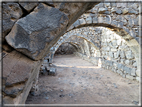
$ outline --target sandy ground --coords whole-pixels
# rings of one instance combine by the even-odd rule
[[[59,55],[54,57],[54,63],[53,63],[56,67],[57,71],[57,75],[55,76],[45,75],[41,75],[40,74],[38,86],[39,84],[39,91],[34,96],[30,94],[29,95],[27,99],[26,104],[130,104],[135,105],[139,103],[140,103],[139,98],[139,87],[140,87],[138,82],[127,79],[120,76],[120,75],[108,70],[105,70],[94,65],[76,56],[72,55]]]

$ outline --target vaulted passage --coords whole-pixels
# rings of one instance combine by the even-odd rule
[[[130,104],[141,105],[139,92],[141,81],[141,28],[140,21],[142,12],[141,10],[142,2],[110,2],[104,2],[107,0],[90,2],[83,0],[85,2],[77,3],[78,2],[71,3],[62,1],[55,3],[56,0],[52,0],[44,2],[38,0],[35,3],[31,2],[2,2],[2,24],[2,38],[0,39],[2,43],[2,52],[0,51],[1,58],[0,63],[2,62],[2,85],[0,99],[2,95],[3,104],[25,104],[25,100],[27,104]]]
[[[68,55],[59,55],[59,54],[54,56],[53,63],[54,68],[56,68],[57,72],[56,76],[47,75],[46,73],[44,74],[40,74],[39,79],[38,85],[39,87],[39,91],[29,94],[28,98],[27,99],[26,104],[136,104],[139,102],[137,102],[139,98],[139,84],[135,81],[121,77],[120,75],[113,72],[109,70],[106,70],[97,66],[95,66],[87,61],[84,60],[79,57],[72,54]]]

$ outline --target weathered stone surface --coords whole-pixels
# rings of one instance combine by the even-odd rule
[[[125,54],[127,59],[133,59],[134,57],[132,53],[132,51],[126,51]]]
[[[137,67],[137,63],[135,61],[133,64],[134,67]]]
[[[130,11],[129,9],[129,14],[138,14],[138,12],[133,9],[131,9]]]
[[[86,18],[86,23],[91,24],[92,22],[92,17],[91,16]]]
[[[132,65],[132,61],[130,60],[126,60],[125,63],[127,65]]]
[[[93,23],[97,23],[98,22],[98,18],[97,17],[93,17]]]
[[[126,75],[126,78],[133,80],[134,80],[136,79],[137,78],[129,75]]]
[[[113,58],[114,57],[113,52],[109,52],[109,56]]]
[[[28,3],[23,2],[19,2],[19,3],[23,8],[29,12],[36,7],[38,3],[30,3],[26,2]]]
[[[136,80],[140,82],[141,78],[140,80],[140,77],[136,77]]]
[[[120,56],[123,60],[125,58],[125,54],[124,51],[122,51],[120,52]]]
[[[137,77],[138,75],[140,78],[140,70],[136,70]]]
[[[117,10],[116,13],[118,14],[122,14],[122,10]]]
[[[3,63],[3,78],[6,78],[6,82],[5,85],[7,86],[11,86],[17,83],[26,82],[28,79],[30,71],[32,71],[34,65],[34,61],[31,60],[19,53],[15,51],[12,52],[5,57],[4,56]]]
[[[110,51],[110,47],[106,47],[104,48],[106,51]]]
[[[7,87],[2,91],[7,95],[5,96],[9,96],[13,98],[14,98],[20,93],[23,91],[24,87],[25,84],[19,84],[17,85],[13,86],[15,87]]]
[[[123,14],[127,14],[129,12],[129,8],[124,8],[122,11]]]
[[[68,19],[66,15],[58,10],[58,9],[47,6],[44,4],[39,4],[39,6],[29,15],[17,21],[9,35],[6,38],[7,42],[13,47],[19,51],[34,59],[38,56],[38,57],[42,57],[44,51],[46,47],[53,38],[54,34],[55,30],[57,33],[62,25],[60,24],[64,24],[66,25]],[[19,49],[19,48],[23,48],[24,49]],[[43,52],[40,52],[41,50]],[[14,38],[14,42],[13,40]],[[29,24],[26,24],[27,23]],[[40,53],[40,56],[39,54]]]
[[[111,10],[112,14],[113,13],[117,11],[117,9],[113,7]]]
[[[120,53],[120,51],[116,51],[118,52],[114,53],[114,58],[118,59],[117,58],[119,57]]]
[[[30,90],[32,85],[32,81],[35,79],[38,74],[39,68],[42,62],[43,61],[35,61],[31,60],[25,56],[20,53],[16,51],[12,51],[12,52],[7,54],[3,59],[3,76],[4,80],[3,84],[4,88],[3,89],[3,93],[5,93],[6,97],[5,95],[5,99],[4,97],[6,103],[10,98],[6,99],[8,95],[14,98],[13,100],[12,98],[13,102],[14,103],[18,102],[19,103],[25,103],[25,101]],[[21,91],[23,95],[21,96],[20,97]],[[18,98],[18,100],[14,100]],[[8,65],[10,66],[7,66]]]
[[[104,17],[100,16],[98,18],[98,23],[103,23],[104,21]]]
[[[57,68],[50,68],[50,71],[49,69],[48,75],[56,76],[55,75],[57,74],[56,69]]]
[[[125,65],[123,69],[125,74],[129,74],[130,76],[132,68],[130,68],[126,66]]]
[[[78,20],[72,25],[75,27],[79,26],[80,25],[80,21]]]
[[[83,19],[79,19],[81,25],[84,24],[86,24],[86,21],[82,18]]]
[[[136,76],[136,68],[132,68],[131,73],[132,76]]]
[[[117,41],[115,40],[113,40],[112,43],[113,46],[116,46],[117,45]]]
[[[118,50],[114,48],[111,48],[111,49],[112,52],[116,52]]]
[[[2,29],[3,27],[2,32],[2,41],[4,41],[6,35],[9,33],[13,26],[16,21],[21,17],[23,13],[21,8],[20,7],[18,3],[2,3],[2,10],[3,8],[2,15],[3,13],[2,18],[2,26],[3,24]]]
[[[105,8],[101,7],[100,9],[99,7],[98,13],[101,13],[99,14],[106,12],[107,10],[107,8]]]

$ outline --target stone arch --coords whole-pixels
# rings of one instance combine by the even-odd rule
[[[83,27],[88,26],[99,26],[106,27],[113,31],[117,34],[121,36],[126,42],[127,44],[131,49],[135,55],[135,56],[137,63],[138,69],[139,69],[137,73],[140,77],[140,51],[141,47],[140,45],[141,37],[139,36],[139,32],[141,31],[139,23],[139,18],[141,17],[140,5],[139,3],[130,3],[124,2],[126,3],[100,3],[90,10],[82,15],[74,24],[72,24],[68,30],[69,31],[74,29]]]
[[[43,58],[50,51],[48,51],[59,38],[59,37],[63,35],[71,24],[83,13],[87,10],[94,6],[97,3],[83,3],[70,5],[70,8],[66,8],[68,7],[67,3],[65,7],[61,2],[62,6],[56,5],[47,5],[43,4],[39,3],[41,4],[34,10],[34,12],[20,19],[16,19],[17,21],[8,35],[6,35],[6,39],[9,45],[13,47],[13,48],[17,50],[13,55],[18,56],[14,54],[20,54],[21,56],[21,63],[22,61],[25,65],[25,69],[26,68],[31,65],[31,69],[26,69],[28,70],[22,69],[20,69],[20,71],[28,74],[34,69],[34,72],[31,74],[37,73],[38,76],[37,70],[38,71],[39,69],[38,65],[42,65],[40,61],[34,61],[28,58],[26,65],[25,62],[25,55],[29,56],[30,58],[35,60],[39,60]],[[94,11],[96,14],[88,16],[83,20],[82,17],[76,21],[73,25],[73,28],[75,25],[75,28],[79,27],[80,23],[82,23],[82,25],[87,25],[91,26],[93,22],[95,24],[92,26],[104,26],[112,29],[112,28],[112,27],[117,29],[113,29],[116,32],[120,35],[120,32],[134,52],[138,63],[138,69],[140,65],[139,47],[140,47],[138,42],[139,38],[140,37],[135,34],[136,32],[132,30],[134,29],[128,29],[131,27],[136,27],[130,25],[135,25],[139,22],[137,22],[138,17],[134,18],[130,18],[129,21],[126,21],[126,25],[124,27],[125,22],[123,22],[127,19],[125,17],[125,20],[119,20],[118,16],[116,20],[110,20],[120,14],[119,10],[118,12],[114,10],[113,9],[113,13],[118,13],[116,14],[110,14],[114,15],[113,17],[105,13],[101,14],[99,13],[103,11],[106,9],[101,9],[99,8]],[[29,78],[35,78],[34,75],[30,74],[30,76],[25,78],[27,79],[28,77],[28,83],[24,83],[24,87],[25,87],[21,96],[18,100],[16,99],[17,103],[24,103],[28,93],[31,86],[29,83],[31,84],[33,80],[30,80]],[[51,16],[47,14],[52,13],[56,12],[59,17],[54,18],[54,20],[52,16],[47,20],[43,20],[48,18],[41,18],[41,15],[44,15]],[[9,57],[11,58],[7,58],[7,62],[12,62],[10,60],[19,61],[18,57]],[[125,16],[129,18],[129,14],[137,14],[135,15],[142,14],[136,11],[128,11],[128,16]],[[44,14],[35,14],[41,11],[45,11]],[[53,21],[56,26],[58,28],[54,28],[55,26],[53,26]],[[54,22],[57,18],[59,23],[58,23]],[[38,27],[43,27],[44,25],[45,29],[41,29]],[[24,53],[22,54],[18,53],[17,51]],[[36,16],[37,16],[35,21],[35,17],[33,18],[31,17]],[[134,5],[132,8],[138,7]],[[103,14],[107,15],[104,18]],[[7,68],[7,63],[6,63],[5,67]],[[29,60],[30,60],[31,63],[29,65]],[[20,66],[15,64],[16,67]],[[73,7],[75,7],[73,9],[69,9]],[[129,28],[125,27],[129,25]],[[43,44],[41,44],[41,41],[43,41]],[[17,95],[14,97],[18,98]],[[34,23],[31,22],[32,19]],[[17,72],[16,77],[17,75],[19,76]],[[134,20],[132,19],[136,19],[136,21]],[[15,66],[16,72],[17,70]],[[11,52],[9,55],[12,54]],[[35,26],[32,25],[35,24]],[[6,69],[3,70],[6,71]],[[13,77],[12,80],[14,80]],[[54,15],[56,14],[51,14]],[[43,22],[45,21],[46,23]],[[40,22],[38,23],[35,22]],[[48,35],[45,34],[50,34]],[[12,69],[12,64],[11,67]]]
[[[138,70],[137,71],[137,75],[140,76],[140,48],[141,50],[139,39],[141,40],[141,38],[138,38],[138,41],[137,38],[134,38],[134,34],[136,33],[131,30],[130,31],[124,26],[120,27],[117,23],[111,22],[113,23],[102,23],[94,22],[92,21],[91,25],[90,23],[86,24],[82,24],[78,25],[72,29],[68,31],[72,31],[71,30],[79,28],[88,26],[99,27],[105,27],[111,30],[112,31],[113,31],[117,34],[123,39],[125,40],[127,44],[131,49],[135,56],[137,63]],[[78,21],[81,19],[76,20]]]
[[[130,48],[134,54],[137,64],[137,69],[136,73],[138,77],[140,74],[140,66],[139,53],[139,49],[140,47],[137,41],[133,38],[130,40],[126,38],[123,38],[120,34],[119,36],[124,40],[125,40],[126,43]],[[85,26],[80,26],[82,27],[77,27],[72,30],[68,31],[65,35],[66,38],[70,37],[72,35],[77,35],[78,37],[82,37],[94,43],[95,43],[95,42],[91,40],[91,36],[89,39],[88,35],[83,32],[77,30],[77,28],[81,28]],[[106,26],[111,28],[108,28],[116,33],[117,34],[119,34],[115,32],[117,32],[117,30],[114,31],[112,28],[114,27],[111,25],[110,26]],[[96,24],[92,25],[86,24],[86,26],[91,26],[96,27]],[[129,33],[128,35],[127,33],[127,37],[130,37]],[[99,25],[98,23],[98,25],[102,27],[102,24]],[[123,30],[125,32],[122,28],[121,30]]]
[[[61,45],[66,42],[71,42],[69,43],[78,44],[76,45],[80,46],[82,52],[84,52],[82,46],[80,45],[78,45],[80,44],[74,41],[70,41],[70,37],[75,36],[77,37],[85,40],[91,44],[92,44],[92,45],[97,51],[100,56],[100,50],[99,49],[100,47],[96,44],[89,38],[86,36],[79,33],[74,33],[70,34],[67,34],[66,36],[66,34],[60,38],[56,44],[50,49],[50,51],[52,54],[53,56],[59,47]],[[67,35],[68,35],[68,36],[67,37]]]

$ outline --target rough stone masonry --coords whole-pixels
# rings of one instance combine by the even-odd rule
[[[29,3],[31,2],[25,3],[20,1],[18,2],[2,2],[2,23],[3,27],[2,34],[2,41],[3,45],[2,46],[3,50],[2,54],[3,56],[1,60],[2,62],[3,60],[3,84],[2,95],[4,104],[24,104],[30,90],[33,84],[38,80],[39,70],[42,63],[44,57],[48,54],[50,49],[57,41],[66,31],[71,25],[73,23],[86,11],[90,9],[95,5],[98,4],[97,2],[91,3],[84,2],[80,3],[64,3],[66,2],[57,3],[50,1],[49,3],[48,1],[43,3],[41,2],[33,3]]]
[[[51,1],[42,3],[41,2],[33,3],[13,2],[15,3],[2,2],[2,23],[3,27],[2,34],[2,46],[3,50],[2,52],[3,56],[1,60],[3,63],[3,85],[2,94],[3,100],[5,104],[24,104],[30,90],[32,86],[38,79],[40,67],[42,63],[46,56],[51,52],[55,53],[53,47],[55,46],[57,50],[60,45],[58,44],[62,44],[64,40],[68,39],[67,41],[73,43],[77,48],[80,56],[95,64],[99,61],[104,64],[104,68],[114,71],[127,78],[140,80],[140,71],[141,73],[140,64],[140,53],[141,43],[140,45],[141,36],[139,35],[141,31],[138,19],[141,15],[140,11],[141,3],[128,3],[102,3],[94,2],[70,3],[66,2],[56,3]],[[110,35],[104,37],[105,34],[100,32],[100,30],[95,30],[88,33],[87,28],[82,28],[88,26],[98,27],[99,26],[106,27],[118,34],[123,40],[121,41],[118,39],[109,37]],[[82,38],[81,39],[77,37],[70,39],[68,36],[74,34]],[[75,30],[82,27],[81,32],[79,30]],[[82,46],[81,42],[84,43]],[[122,48],[125,47],[126,49]]]

